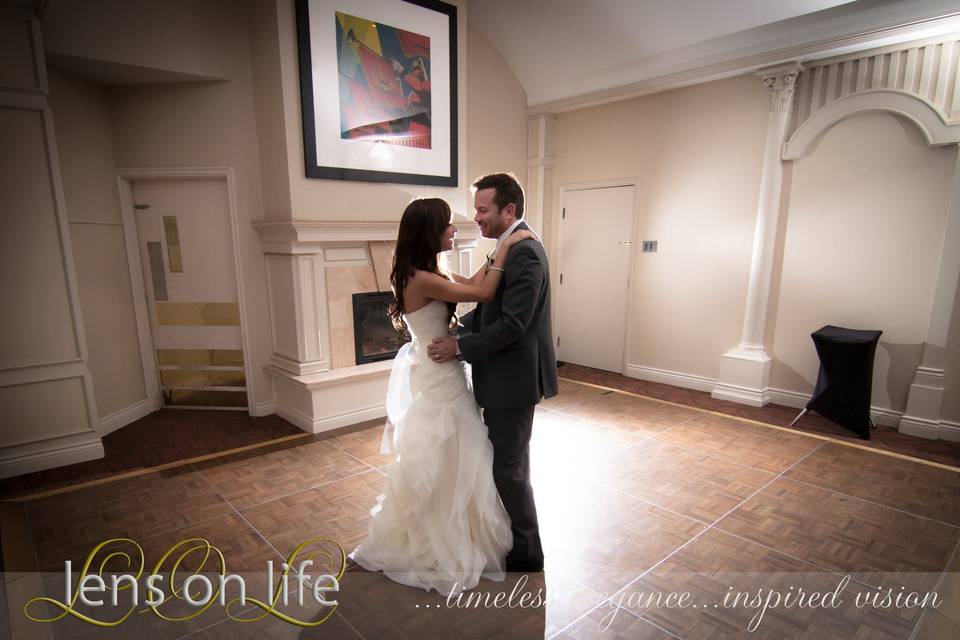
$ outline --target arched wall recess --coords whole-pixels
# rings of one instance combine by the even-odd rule
[[[930,145],[960,144],[960,125],[948,123],[944,113],[921,97],[898,91],[880,89],[861,92],[840,99],[819,110],[799,126],[784,146],[783,160],[796,160],[804,157],[818,139],[828,130],[843,119],[867,112],[888,112],[905,118],[917,127]]]
[[[769,350],[763,342],[770,289],[776,226],[778,222],[783,163],[804,157],[822,135],[840,120],[863,113],[880,111],[895,114],[915,124],[930,145],[960,144],[960,39],[955,36],[884,48],[837,59],[782,66],[757,72],[771,92],[767,147],[763,168],[743,333],[740,344],[722,356],[719,377],[712,396],[758,406],[769,402]],[[944,392],[945,347],[960,273],[960,158],[958,154],[950,195],[933,301],[921,360],[909,389],[907,407],[897,426],[901,432],[929,438],[960,440],[960,429],[945,423],[940,416]],[[793,133],[786,137],[786,115],[793,115]],[[779,146],[774,158],[768,151]]]

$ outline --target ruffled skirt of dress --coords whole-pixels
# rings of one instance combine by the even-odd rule
[[[398,456],[387,468],[387,484],[372,510],[367,538],[349,555],[366,570],[380,571],[399,583],[448,595],[476,587],[480,577],[503,581],[505,556],[513,544],[510,522],[497,492],[492,473],[493,449],[469,384],[463,363],[453,362],[438,364],[429,360],[416,341],[403,345],[393,364],[387,398],[388,419],[380,452]]]

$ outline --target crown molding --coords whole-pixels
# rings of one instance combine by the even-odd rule
[[[719,56],[715,55],[694,58],[671,65],[681,69],[619,86],[529,106],[527,110],[528,118],[546,113],[557,114],[619,101],[758,71],[765,67],[796,62],[800,63],[857,53],[865,50],[928,38],[933,34],[940,35],[960,31],[960,9],[875,28],[865,29],[839,36],[829,37],[767,51],[756,52],[743,49]],[[663,57],[682,56],[681,51],[662,53]]]

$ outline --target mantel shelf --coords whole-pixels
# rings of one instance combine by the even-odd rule
[[[396,240],[400,221],[357,220],[353,221],[315,220],[288,220],[278,221],[260,220],[252,223],[264,245],[285,245],[302,246],[322,244]],[[458,228],[458,240],[475,240],[481,237],[479,227],[472,221],[456,216],[454,222]]]

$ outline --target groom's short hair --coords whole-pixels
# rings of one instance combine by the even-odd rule
[[[493,173],[482,176],[473,182],[472,186],[475,191],[490,188],[496,189],[493,200],[500,210],[512,202],[515,206],[516,212],[516,219],[522,219],[524,210],[524,192],[519,182],[513,173]]]

